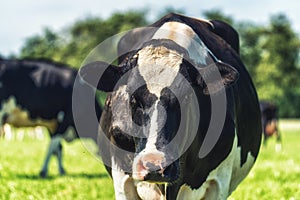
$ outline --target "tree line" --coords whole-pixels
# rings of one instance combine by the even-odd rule
[[[209,10],[200,14],[208,19],[217,19],[225,21],[230,24],[238,31],[240,38],[240,54],[243,61],[252,77],[260,99],[272,101],[278,105],[280,117],[300,117],[300,78],[300,56],[299,52],[300,46],[300,40],[298,35],[293,29],[290,21],[285,14],[280,13],[270,16],[268,23],[263,25],[245,21],[236,21],[233,17],[226,15],[221,10]],[[46,58],[67,64],[73,67],[78,68],[88,54],[95,46],[111,36],[117,33],[153,23],[154,22],[149,20],[145,11],[126,11],[128,12],[115,13],[106,19],[99,18],[94,16],[81,19],[57,32],[54,31],[49,28],[45,28],[41,34],[32,36],[26,39],[17,58]],[[171,9],[166,9],[157,19],[169,11],[174,11]],[[180,10],[180,11],[183,15],[184,11]]]

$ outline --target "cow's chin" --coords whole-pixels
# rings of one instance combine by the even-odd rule
[[[150,171],[146,169],[140,169],[137,172],[133,173],[133,179],[137,181],[146,181],[151,183],[164,184],[170,184],[175,182],[179,179],[180,173],[179,163],[180,162],[176,161],[175,162],[166,167],[162,169],[159,169],[155,171]]]
[[[165,194],[165,185],[161,184],[150,183],[145,181],[141,181],[137,183],[136,182],[136,187],[137,193],[140,198],[140,199],[144,200],[145,199],[157,200],[166,199]]]

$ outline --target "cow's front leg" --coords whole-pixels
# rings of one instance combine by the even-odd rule
[[[112,159],[112,176],[114,184],[115,198],[117,200],[140,200],[139,196],[138,196],[136,188],[134,182],[134,180],[119,167],[115,162],[113,158]]]
[[[60,138],[62,137],[57,135],[57,136],[52,137],[50,142],[46,156],[41,170],[40,172],[40,176],[44,178],[45,177],[47,176],[49,162],[52,154],[55,154],[53,153],[58,152],[58,150],[60,147],[62,138]]]
[[[66,174],[65,170],[63,166],[62,157],[63,157],[62,154],[63,154],[62,151],[62,144],[60,143],[57,150],[54,151],[54,153],[57,157],[58,164],[58,168],[60,175],[64,175]]]

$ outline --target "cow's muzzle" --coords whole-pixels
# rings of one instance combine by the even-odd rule
[[[149,153],[142,152],[134,159],[133,166],[133,176],[132,174],[133,179],[143,181],[155,182],[162,183],[168,183],[176,181],[179,177],[179,161],[177,160],[171,163],[167,161],[171,160],[169,159],[165,156],[163,152],[157,151],[154,152],[147,152]]]

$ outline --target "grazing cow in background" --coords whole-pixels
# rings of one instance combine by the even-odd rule
[[[51,155],[56,155],[58,160],[59,174],[65,174],[65,170],[62,163],[62,149],[61,140],[71,141],[80,136],[76,133],[72,110],[72,97],[73,87],[77,74],[77,70],[68,67],[63,65],[44,60],[0,60],[0,124],[2,128],[5,123],[18,127],[26,127],[43,126],[47,128],[50,134],[51,139],[47,154],[42,168],[40,174],[41,178],[47,176],[48,165]],[[86,109],[84,99],[87,93],[93,92],[93,90],[83,82],[75,85],[82,91],[81,100],[81,109],[78,114],[84,118],[90,111]],[[91,138],[96,141],[97,135],[97,127],[89,127],[91,129],[82,136]],[[99,105],[95,102],[95,109],[99,118],[101,111]]]
[[[80,69],[79,74],[86,82],[102,91],[111,92],[108,97],[100,121],[99,143],[100,153],[108,171],[113,179],[116,199],[166,199],[170,200],[179,199],[226,199],[237,186],[246,176],[252,167],[258,154],[261,140],[261,119],[259,105],[256,92],[251,79],[238,54],[238,35],[235,30],[223,22],[207,21],[175,14],[169,14],[148,27],[134,30],[129,32],[120,40],[118,48],[120,65],[116,66],[100,61],[91,62]],[[213,98],[220,98],[222,91],[224,95],[224,122],[212,121],[214,115]],[[210,139],[216,142],[207,154],[200,151],[204,145],[208,144]],[[215,79],[213,74],[217,71],[221,77]],[[222,108],[217,104],[215,109],[219,112]],[[217,139],[213,139],[215,132],[219,132]]]
[[[267,143],[268,138],[269,138],[274,135],[276,136],[276,140],[279,145],[275,148],[278,150],[280,150],[281,146],[281,135],[278,129],[278,108],[274,103],[267,101],[260,101],[261,116],[262,124],[262,130],[264,138],[263,143],[265,146]]]

